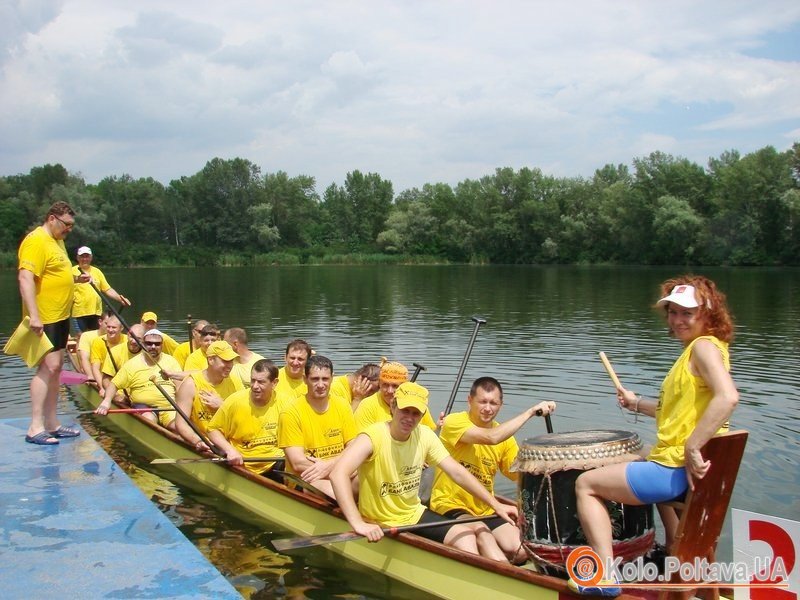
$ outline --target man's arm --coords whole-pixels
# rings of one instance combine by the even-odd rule
[[[36,302],[36,288],[34,273],[26,269],[20,269],[18,272],[18,279],[20,295],[30,320],[30,329],[39,336],[43,333],[43,327]]]
[[[195,381],[191,378],[187,378],[183,382],[177,389],[176,394],[176,404],[187,417],[191,419],[192,408],[195,392]],[[203,452],[211,451],[210,449],[200,437],[194,432],[189,424],[177,413],[175,421],[177,432],[190,444],[194,446],[195,450]]]
[[[242,455],[226,438],[222,431],[217,429],[209,429],[208,434],[209,441],[225,453],[227,462],[232,465],[243,465],[244,463]]]
[[[314,464],[312,460],[305,454],[305,449],[300,446],[290,446],[284,448],[285,457],[292,469],[296,473],[301,474]]]
[[[108,288],[104,293],[124,306],[132,306],[130,300],[116,291],[116,290],[112,288]]]
[[[513,418],[500,424],[496,427],[488,428],[473,426],[463,433],[459,441],[468,444],[474,444],[493,445],[501,443],[512,436],[531,418],[540,414],[543,416],[551,414],[555,410],[556,404],[553,402],[543,401],[529,408]]]
[[[365,523],[357,507],[354,496],[350,477],[351,473],[357,470],[372,453],[373,447],[369,436],[360,434],[352,441],[341,455],[330,475],[330,479],[336,499],[344,515],[355,532],[366,537],[371,542],[378,542],[384,535],[381,527],[377,524]]]

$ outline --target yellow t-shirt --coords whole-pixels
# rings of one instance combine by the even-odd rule
[[[352,405],[352,394],[347,375],[341,375],[333,378],[330,389],[329,395],[332,397],[339,397],[350,405]]]
[[[109,348],[113,348],[120,344],[126,344],[128,338],[126,334],[121,334],[117,343],[108,342],[106,333],[92,340],[90,350],[90,363],[93,364],[97,363],[103,365],[107,356],[106,342]]]
[[[375,423],[388,421],[392,419],[390,407],[383,401],[380,390],[372,395],[362,400],[354,413],[356,428],[359,433],[365,431],[366,428]],[[428,427],[432,430],[436,431],[436,426],[428,409],[421,419],[420,424]]]
[[[208,367],[208,361],[203,348],[198,348],[189,355],[186,360],[183,367],[183,371],[202,371]]]
[[[231,372],[231,377],[236,377],[240,379],[245,388],[250,388],[251,382],[251,373],[253,364],[259,360],[265,358],[253,351],[251,358],[245,363],[234,362],[234,366]]]
[[[323,413],[316,412],[310,405],[304,396],[293,400],[279,416],[278,437],[278,446],[283,449],[290,447],[301,447],[308,456],[324,460],[339,456],[348,442],[356,435],[352,412],[348,404],[337,398],[329,398],[327,410]],[[287,469],[291,468],[287,460]]]
[[[173,352],[171,352],[172,356],[176,359],[183,370],[187,359],[191,352],[189,341],[177,345]]]
[[[475,426],[470,419],[468,412],[458,412],[446,417],[440,435],[440,439],[450,455],[469,471],[487,490],[490,494],[494,494],[494,478],[498,468],[510,479],[517,481],[517,474],[509,470],[518,452],[518,445],[513,436],[496,445],[468,444],[459,441],[466,431]],[[442,514],[454,509],[465,510],[476,517],[495,513],[490,506],[476,499],[452,480],[449,476],[440,469],[436,469],[431,495],[430,508],[435,512]],[[499,423],[493,422],[492,427],[497,427]]]
[[[168,354],[172,355],[179,345],[177,341],[166,333],[163,333],[162,342],[162,352]]]
[[[138,404],[142,404],[155,408],[172,408],[171,404],[167,401],[150,379],[155,374],[158,378],[158,382],[171,397],[175,398],[175,386],[172,380],[164,380],[161,376],[159,369],[141,354],[127,361],[121,366],[119,371],[111,380],[118,389],[128,391],[132,402]],[[177,364],[171,356],[162,353],[158,363],[160,367],[166,371],[178,370]]]
[[[74,281],[71,269],[71,264],[62,240],[56,240],[47,233],[41,225],[28,234],[23,240],[18,251],[18,270],[29,270],[35,277],[35,296],[40,318],[43,324],[51,324],[69,318],[73,300]],[[23,317],[28,315],[24,302],[23,305]]]
[[[99,337],[99,330],[90,330],[81,333],[78,344],[78,350],[90,356],[92,342]]]
[[[277,444],[277,431],[279,414],[292,399],[279,396],[274,392],[265,406],[257,406],[250,400],[250,389],[243,389],[230,395],[214,415],[208,426],[208,431],[217,430],[246,458],[259,458],[264,457],[283,458],[284,454]],[[243,466],[255,473],[261,473],[272,465],[272,462],[245,462]]]
[[[426,427],[416,427],[407,441],[399,441],[392,438],[388,423],[380,422],[372,425],[359,435],[368,435],[372,443],[373,449],[371,454],[358,470],[359,484],[358,510],[365,519],[386,526],[397,526],[417,523],[425,508],[419,497],[420,480],[424,464],[437,465],[449,455],[434,432]]]
[[[201,401],[200,392],[204,390],[214,392],[224,400],[235,392],[244,389],[240,381],[234,379],[229,376],[222,380],[219,384],[215,385],[208,381],[202,371],[191,372],[190,377],[195,383],[195,394],[193,400],[190,418],[198,427],[201,433],[205,434],[207,430],[208,426],[216,411],[213,412]],[[186,378],[181,384],[182,385],[190,378]]]
[[[74,286],[74,298],[71,313],[72,317],[78,317],[102,314],[102,300],[92,287],[90,283],[76,283]],[[89,272],[95,285],[101,292],[105,292],[111,287],[108,283],[106,278],[100,269],[90,265]],[[74,265],[71,270],[73,276],[80,276],[82,272],[79,266]]]
[[[650,452],[648,459],[668,467],[681,467],[685,465],[684,452],[684,445],[708,406],[713,396],[712,390],[702,378],[691,373],[690,364],[691,352],[696,342],[701,339],[711,341],[720,351],[726,370],[730,371],[730,364],[728,344],[713,336],[701,336],[691,342],[676,361],[662,384],[656,412],[657,442]],[[718,433],[727,431],[729,427],[726,422]]]
[[[282,366],[279,370],[278,383],[276,386],[275,391],[281,395],[299,397],[304,397],[307,392],[307,387],[304,378],[296,379],[290,378],[286,373],[286,368]]]
[[[130,352],[127,342],[126,344],[118,344],[111,348],[111,353],[107,355],[101,367],[101,373],[113,377],[120,368],[128,361],[138,355],[141,351],[134,353]]]

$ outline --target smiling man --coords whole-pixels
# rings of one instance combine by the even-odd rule
[[[310,345],[305,340],[299,339],[294,339],[287,344],[285,356],[285,366],[280,368],[277,392],[282,395],[298,397],[303,397],[307,391],[307,387],[305,379],[305,369],[306,363],[313,353]]]
[[[100,316],[103,308],[102,300],[89,282],[85,283],[75,283],[74,300],[71,313],[76,322],[80,333],[98,329]],[[131,306],[131,301],[111,287],[102,271],[92,264],[93,256],[92,250],[87,246],[81,246],[77,251],[77,264],[72,268],[72,272],[75,277],[85,274],[89,275],[94,286],[109,297],[117,301],[123,306]]]

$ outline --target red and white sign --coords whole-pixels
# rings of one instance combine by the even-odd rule
[[[762,584],[770,582],[788,582],[788,588],[760,588],[734,587],[734,600],[796,600],[800,599],[800,539],[800,522],[736,509],[732,509],[733,541],[733,563],[747,564],[748,580],[734,582],[738,584]]]

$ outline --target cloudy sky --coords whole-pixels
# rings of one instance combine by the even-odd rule
[[[246,157],[267,173],[314,176],[320,193],[331,183],[341,184],[349,171],[375,172],[392,181],[396,192],[434,182],[454,183],[492,173],[496,167],[535,167],[555,176],[589,175],[607,163],[626,163],[658,149],[702,163],[730,148],[746,153],[770,144],[783,151],[800,139],[800,1],[672,0],[513,1],[379,0],[348,1],[0,0],[0,176],[26,172],[33,166],[58,162],[93,184],[109,174],[153,177],[164,182],[198,172],[211,157]]]

